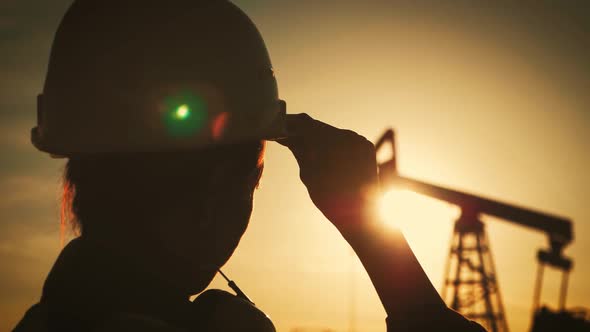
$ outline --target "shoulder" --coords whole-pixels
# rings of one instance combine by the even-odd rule
[[[150,332],[185,332],[185,330],[172,326],[163,321],[145,315],[121,313],[112,316],[102,322],[90,331],[97,332],[141,331]],[[25,314],[23,318],[12,332],[50,332],[49,315],[49,311],[46,305],[39,303],[32,306]]]
[[[178,327],[160,319],[143,314],[129,313],[116,313],[111,315],[106,319],[101,320],[98,324],[92,323],[93,328],[88,331],[95,332],[117,332],[121,331],[170,332],[207,331],[211,330],[218,331],[242,331],[275,332],[276,330],[270,318],[253,304],[225,291],[217,290],[209,290],[199,296],[193,303],[192,318],[187,320],[192,322],[190,326]],[[21,321],[15,328],[13,332],[48,332],[53,329],[49,328],[50,315],[47,306],[42,303],[35,305],[28,310]]]
[[[213,289],[205,292],[195,299],[193,303],[195,306],[195,312],[198,312],[201,318],[201,323],[206,326],[215,326],[217,330],[226,331],[248,331],[275,332],[276,330],[270,318],[262,311],[253,304],[241,298],[227,292],[220,290]]]
[[[48,331],[48,314],[45,306],[39,303],[34,305],[27,311],[22,319],[14,329],[13,332],[44,332]]]
[[[154,332],[188,332],[188,331],[168,324],[165,321],[144,315],[136,314],[121,313],[113,316],[101,323],[96,328],[91,331],[96,332],[126,332],[131,331]]]

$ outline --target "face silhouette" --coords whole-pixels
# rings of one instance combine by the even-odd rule
[[[236,165],[226,164],[220,164],[212,171],[206,184],[195,184],[193,193],[188,192],[177,200],[174,208],[167,209],[170,218],[163,229],[159,230],[158,234],[163,249],[170,254],[171,263],[176,264],[176,268],[183,272],[178,273],[179,282],[185,283],[193,291],[199,291],[211,281],[206,278],[212,278],[220,267],[224,265],[233,253],[248,225],[253,206],[253,195],[255,188],[255,183],[235,176],[232,172]],[[190,280],[182,280],[187,276]]]
[[[236,156],[232,156],[232,151],[240,147],[229,147],[223,152],[218,152],[205,161],[207,166],[202,170],[204,162],[196,158],[176,165],[177,192],[169,192],[175,197],[164,200],[171,205],[160,207],[165,215],[158,219],[167,221],[155,228],[163,252],[168,254],[168,263],[176,265],[172,268],[178,271],[175,282],[182,284],[191,292],[198,292],[208,284],[219,268],[223,266],[232,255],[248,225],[253,206],[253,197],[262,169],[256,166],[258,152],[255,151],[251,156],[239,151]],[[196,169],[200,169],[203,173],[194,177],[189,176],[183,177],[182,172],[192,173]]]
[[[73,202],[73,209],[80,222],[83,235],[115,249],[117,253],[127,256],[160,279],[190,295],[201,291],[209,284],[219,268],[225,264],[236,248],[247,227],[253,207],[253,195],[262,171],[261,160],[264,143],[255,142],[246,144],[222,146],[205,150],[91,157],[70,160],[65,177],[75,186],[76,197]]]

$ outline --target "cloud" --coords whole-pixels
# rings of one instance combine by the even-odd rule
[[[0,303],[10,307],[18,304],[20,310],[24,310],[38,299],[43,281],[59,251],[59,221],[55,194],[56,184],[49,180],[32,177],[13,176],[5,178],[0,181],[0,190],[5,198],[0,203]]]
[[[0,330],[9,330],[14,326],[28,308],[39,300],[43,283],[59,251],[59,236],[57,232],[44,234],[27,232],[23,233],[15,232],[16,228],[12,229],[11,239],[0,241],[0,312],[4,318],[0,323]]]
[[[14,28],[17,24],[17,20],[14,17],[0,16],[0,29],[2,29],[4,31]]]
[[[0,190],[3,194],[3,198],[0,202],[0,254],[34,258],[41,252],[38,248],[40,244],[47,243],[46,236],[53,237],[56,241],[60,240],[57,234],[59,230],[59,182],[54,178],[46,178],[35,176],[20,176],[14,175],[0,179]],[[7,264],[3,258],[2,265]]]
[[[14,175],[0,179],[0,192],[4,193],[0,205],[0,303],[10,307],[18,305],[18,310],[24,310],[38,299],[43,281],[59,251],[59,221],[58,206],[56,197],[58,185],[54,179],[35,176],[18,176]]]
[[[30,116],[35,114],[34,106],[36,97],[42,86],[42,81],[49,54],[54,32],[70,1],[59,0],[53,1],[37,1],[31,0],[15,1],[1,0],[0,5],[0,53],[2,57],[0,64],[0,123],[7,123],[5,116],[11,114]]]
[[[33,176],[25,176],[15,175],[0,180],[0,192],[4,193],[4,198],[0,202],[0,209],[12,208],[16,206],[21,206],[27,204],[37,204],[44,201],[56,201],[58,194],[59,183],[55,179],[51,179]]]
[[[16,124],[12,123],[8,124],[0,124],[0,147],[4,146],[12,148],[25,149],[29,150],[31,148],[30,133],[31,128],[36,124],[33,122],[30,123],[29,122]]]
[[[47,231],[40,229],[36,231],[23,227],[11,227],[11,239],[0,240],[0,256],[5,258],[9,257],[15,261],[21,261],[31,263],[36,263],[47,260],[46,255],[47,252],[59,252],[59,229],[57,223],[51,221],[46,218],[42,222],[48,222],[55,225],[51,231]],[[4,265],[7,261],[2,259]],[[9,266],[12,264],[6,264]]]

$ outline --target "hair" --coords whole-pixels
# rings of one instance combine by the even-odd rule
[[[60,233],[62,247],[68,230],[79,236],[89,233],[111,232],[123,228],[135,229],[139,224],[154,220],[154,216],[169,211],[179,204],[205,204],[209,196],[222,195],[227,192],[239,190],[239,195],[248,196],[242,198],[252,200],[252,191],[257,187],[262,174],[265,145],[263,141],[214,147],[207,150],[143,153],[87,155],[70,157],[64,170]]]

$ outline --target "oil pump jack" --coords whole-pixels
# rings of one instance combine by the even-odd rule
[[[382,184],[406,189],[456,205],[461,209],[460,217],[455,222],[450,251],[447,261],[442,296],[449,307],[478,322],[490,332],[509,331],[500,292],[492,255],[481,216],[486,214],[529,229],[545,233],[548,239],[548,247],[537,252],[538,267],[533,300],[533,321],[532,332],[556,331],[590,331],[590,322],[584,312],[578,313],[565,310],[569,274],[573,265],[572,260],[563,255],[563,249],[573,241],[572,222],[568,219],[459,191],[431,184],[403,176],[398,173],[394,131],[390,128],[375,144],[378,153],[390,146],[391,159],[379,163],[380,180]],[[553,311],[545,307],[541,307],[539,302],[543,283],[543,273],[546,266],[557,269],[562,275],[558,311]]]

